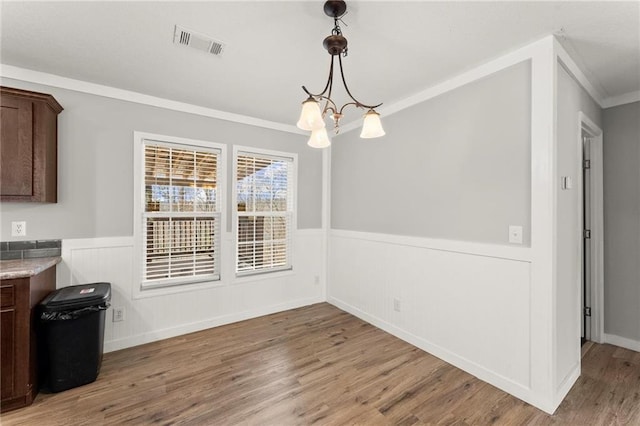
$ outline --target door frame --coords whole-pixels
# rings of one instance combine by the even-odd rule
[[[591,275],[590,290],[591,298],[590,302],[591,308],[591,333],[590,340],[599,343],[603,343],[604,331],[604,225],[603,202],[603,132],[584,112],[580,111],[578,115],[578,133],[577,148],[580,161],[580,173],[578,193],[579,197],[579,207],[581,212],[584,201],[583,196],[583,146],[582,133],[586,133],[591,141],[589,145],[590,167],[591,225]],[[581,257],[581,266],[584,262],[583,243],[584,243],[583,232],[584,227],[582,214],[580,216],[579,242]],[[580,299],[580,322],[584,313],[582,307],[583,303]],[[581,287],[582,285],[582,272],[581,274]]]

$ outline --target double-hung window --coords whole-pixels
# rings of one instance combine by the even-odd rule
[[[234,156],[235,168],[236,269],[236,275],[243,275],[292,269],[291,255],[295,214],[295,182],[296,158],[295,154],[279,153],[240,147],[236,147]]]
[[[142,288],[148,288],[216,280],[220,279],[221,219],[223,193],[221,189],[222,172],[221,174],[222,149],[203,142],[152,135],[139,136],[139,145],[142,171],[140,194],[139,235],[142,254],[141,276]]]

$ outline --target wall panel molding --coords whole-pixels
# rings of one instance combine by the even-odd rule
[[[131,236],[103,238],[69,239],[62,241],[62,261],[57,268],[57,287],[94,282],[110,282],[112,287],[111,308],[106,311],[105,334],[105,351],[112,351],[213,327],[325,301],[324,285],[317,277],[321,277],[323,268],[322,255],[324,234],[322,228],[297,230],[294,245],[294,270],[279,274],[262,274],[251,277],[236,278],[233,271],[232,233],[223,233],[223,276],[221,280],[188,288],[174,287],[168,292],[136,297],[136,283],[134,279],[134,240]],[[125,320],[121,322],[112,322],[112,307],[125,308]]]
[[[327,300],[338,307],[526,401],[539,406],[544,404],[531,387],[533,375],[530,365],[531,350],[530,279],[531,263],[516,255],[514,260],[495,256],[495,247],[489,245],[482,250],[476,245],[467,246],[466,243],[438,241],[439,248],[432,241],[407,237],[333,230],[331,234],[331,266]],[[471,247],[471,251],[464,252],[465,247]]]
[[[330,235],[334,238],[341,238],[354,239],[413,247],[453,252],[473,255],[527,262],[531,262],[531,248],[517,245],[504,245],[481,243],[464,241],[397,235],[373,233],[347,230],[332,229]]]

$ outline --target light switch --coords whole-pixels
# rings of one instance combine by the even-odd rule
[[[566,190],[572,189],[572,180],[570,176],[562,176],[561,179],[561,189]]]
[[[515,226],[511,225],[510,227],[509,225],[509,242],[511,243],[518,244],[522,244],[523,242],[523,230],[522,226]]]

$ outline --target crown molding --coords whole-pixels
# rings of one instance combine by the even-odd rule
[[[381,116],[386,117],[408,108],[426,101],[470,83],[493,74],[518,63],[526,61],[531,59],[540,46],[544,45],[553,36],[550,35],[512,51],[444,81],[419,92],[415,94],[377,109]],[[351,122],[341,127],[341,135],[360,127],[361,123],[358,121]]]
[[[8,78],[65,89],[182,112],[263,128],[308,136],[308,132],[301,131],[296,126],[223,111],[121,89],[4,64],[0,64],[0,77]],[[625,94],[604,99],[599,92],[590,82],[563,46],[551,35],[539,40],[426,89],[408,97],[382,107],[378,109],[382,116],[389,116],[474,81],[492,74],[517,63],[530,59],[537,45],[552,36],[555,41],[554,46],[558,56],[563,64],[602,109],[640,101],[640,91],[630,92]],[[358,119],[341,126],[341,135],[358,128],[362,125]]]
[[[560,42],[556,36],[554,36],[554,49],[558,59],[565,68],[574,78],[578,83],[601,108],[603,108],[603,100],[604,98],[601,93],[589,80],[585,74]]]
[[[135,103],[212,118],[268,129],[297,134],[307,134],[295,126],[238,114],[218,110],[140,93],[74,79],[5,64],[0,64],[0,77],[7,78],[90,94]]]
[[[559,41],[556,37],[554,47],[561,63],[600,107],[604,109],[617,106],[640,101],[640,91],[635,91],[616,96],[604,97],[589,80],[585,74],[573,59],[571,55]]]
[[[602,105],[603,108],[609,108],[627,104],[636,102],[640,102],[640,91],[635,91],[620,95],[606,98],[603,102]]]

